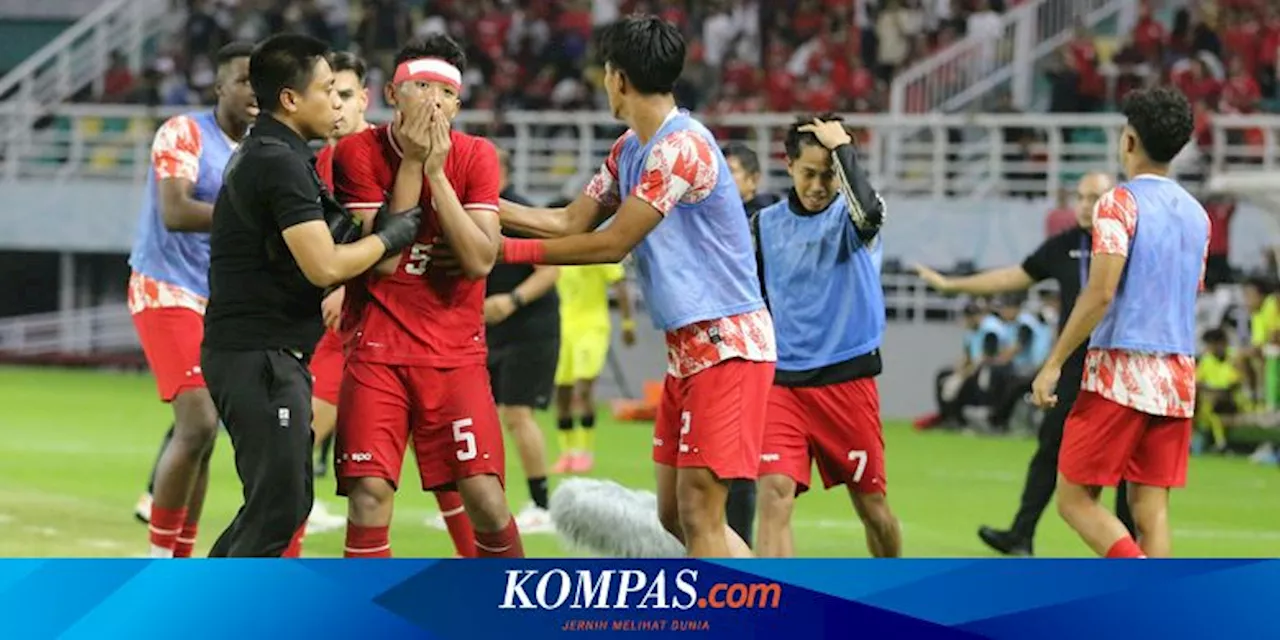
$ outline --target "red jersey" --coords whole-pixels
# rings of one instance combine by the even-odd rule
[[[327,145],[316,154],[315,165],[315,170],[326,186],[333,192],[334,183],[333,179],[334,149],[334,145]]]
[[[354,361],[449,368],[486,362],[483,310],[486,280],[448,274],[429,265],[430,248],[444,236],[428,186],[424,184],[421,201],[424,212],[416,243],[402,254],[394,274],[383,277],[372,273],[348,283],[342,328],[354,330],[354,340],[348,346],[348,357]],[[346,137],[338,143],[334,155],[335,196],[348,210],[368,212],[380,208],[387,194],[391,194],[402,155],[387,126],[383,125]],[[465,209],[497,213],[500,187],[500,171],[496,148],[487,140],[455,131],[451,133],[452,148],[445,162],[445,174]]]

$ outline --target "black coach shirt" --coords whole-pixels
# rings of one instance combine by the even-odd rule
[[[323,330],[320,308],[323,291],[306,280],[283,239],[281,230],[305,222],[323,219],[322,184],[314,169],[314,155],[305,139],[267,113],[261,114],[226,168],[224,183],[215,202],[210,240],[210,296],[206,313],[204,347],[227,350],[287,349],[311,353]]]
[[[487,342],[491,348],[519,341],[553,339],[559,335],[559,302],[556,290],[553,288],[544,295],[517,310],[503,322],[486,328]],[[526,264],[509,264],[498,262],[491,271],[486,282],[486,296],[510,293],[534,273],[534,267]],[[502,199],[531,207],[529,201],[508,188],[501,195]],[[504,234],[513,237],[524,237],[513,233]]]
[[[1049,238],[1032,254],[1025,259],[1021,267],[1035,282],[1051,279],[1056,280],[1059,285],[1061,308],[1058,325],[1059,335],[1070,315],[1083,286],[1088,269],[1091,250],[1091,234],[1077,226]],[[1073,352],[1063,369],[1082,370],[1088,341]]]

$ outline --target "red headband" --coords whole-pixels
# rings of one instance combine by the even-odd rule
[[[444,60],[436,58],[424,58],[402,62],[397,68],[393,78],[393,83],[397,85],[408,81],[427,81],[442,82],[453,86],[455,90],[460,90],[462,83],[462,74],[457,67]]]

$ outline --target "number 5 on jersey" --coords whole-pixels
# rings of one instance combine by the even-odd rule
[[[405,264],[404,269],[406,273],[416,276],[421,276],[425,274],[431,259],[430,252],[433,246],[432,244],[416,243],[411,247],[409,257]]]

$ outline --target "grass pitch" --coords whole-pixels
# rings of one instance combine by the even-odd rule
[[[132,517],[133,504],[142,491],[163,431],[172,418],[168,407],[158,402],[150,376],[36,368],[0,368],[0,557],[130,557],[147,553],[147,530]],[[979,524],[1008,525],[1015,509],[1034,442],[979,438],[947,433],[916,433],[903,424],[886,425],[889,496],[903,528],[905,554],[918,557],[982,557],[991,555],[974,534]],[[1189,488],[1174,493],[1172,512],[1175,555],[1209,557],[1280,557],[1280,475],[1275,468],[1256,467],[1241,460],[1200,457],[1191,461]],[[866,557],[861,530],[844,491],[812,491],[799,500],[795,520],[797,550],[802,556]],[[596,474],[639,489],[653,487],[650,453],[651,424],[618,423],[602,413],[598,424]],[[445,557],[453,554],[447,535],[422,524],[435,510],[434,500],[416,489],[416,470],[408,463],[391,533],[396,556]],[[203,555],[239,505],[239,489],[226,436],[220,438],[196,554]],[[1084,557],[1092,555],[1056,515],[1051,505],[1041,525],[1035,547],[1039,556]],[[337,531],[308,537],[305,556],[340,557],[344,533]],[[566,554],[555,535],[526,535],[525,548],[530,557],[554,557]],[[529,499],[517,457],[508,452],[509,484],[512,507],[519,510]],[[330,477],[317,480],[317,491],[335,512],[344,509]],[[546,415],[539,417],[554,453],[553,421]]]

